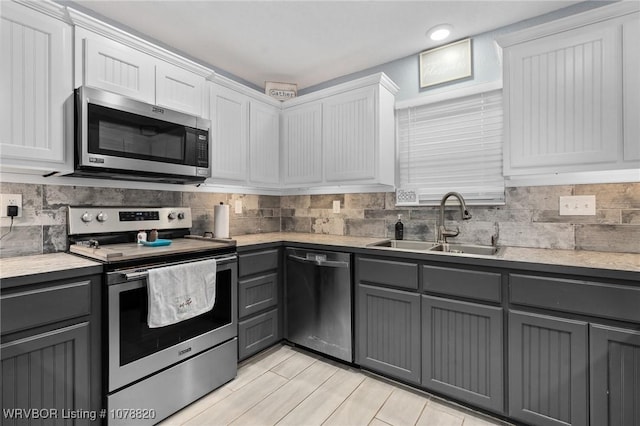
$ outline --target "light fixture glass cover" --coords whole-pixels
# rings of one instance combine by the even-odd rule
[[[438,41],[446,39],[450,35],[452,30],[452,26],[448,24],[442,24],[434,27],[427,31],[427,35],[431,40]]]

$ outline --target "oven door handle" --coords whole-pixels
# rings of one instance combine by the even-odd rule
[[[127,281],[132,280],[143,278],[146,278],[148,275],[148,269],[138,269],[131,272],[124,272],[123,274]],[[216,258],[217,263],[221,264],[226,262],[238,260],[236,256],[227,256],[229,257]]]
[[[146,277],[148,276],[148,272],[149,271],[145,270],[144,271],[128,273],[125,273],[124,275],[127,281],[128,280],[132,280]]]

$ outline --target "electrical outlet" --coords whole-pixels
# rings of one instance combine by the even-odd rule
[[[22,217],[22,194],[0,194],[0,217],[8,217],[7,212],[7,206],[13,205],[18,207],[18,213],[17,217]]]
[[[235,214],[242,214],[243,212],[243,208],[242,201],[240,200],[236,200],[235,203]]]
[[[594,216],[596,213],[596,199],[595,195],[583,195],[579,196],[563,196],[559,197],[559,215],[579,215]]]
[[[334,200],[333,203],[333,213],[340,213],[340,209],[341,203],[339,200]]]

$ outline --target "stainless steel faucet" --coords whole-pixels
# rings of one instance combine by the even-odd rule
[[[439,219],[438,233],[437,240],[438,243],[446,243],[446,237],[454,237],[458,235],[460,231],[458,226],[455,231],[447,230],[444,223],[444,210],[447,199],[452,196],[457,198],[459,202],[460,206],[460,211],[462,220],[467,220],[471,219],[471,215],[467,209],[464,199],[460,193],[456,192],[450,192],[445,194],[441,200],[440,206]]]

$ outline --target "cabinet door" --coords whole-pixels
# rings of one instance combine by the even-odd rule
[[[623,95],[624,104],[623,109],[624,116],[623,120],[624,124],[624,161],[636,161],[640,160],[640,120],[637,119],[640,115],[640,77],[640,50],[638,49],[637,42],[640,38],[640,21],[638,14],[634,14],[635,18],[628,21],[623,24]]]
[[[502,308],[486,306],[422,295],[422,386],[487,409],[502,413],[504,409],[503,378],[503,355]]]
[[[198,116],[202,116],[203,108],[203,93],[205,81],[204,77],[198,75],[184,69],[168,63],[159,61],[156,66],[156,104],[165,107]]]
[[[591,325],[590,332],[590,401],[591,425],[640,425],[640,330],[628,330],[597,325]]]
[[[79,324],[55,330],[45,333],[6,343],[1,345],[2,383],[2,409],[57,409],[58,416],[62,416],[62,411],[89,410],[89,382],[90,378],[88,337],[89,333],[89,324],[85,322]],[[11,420],[5,416],[3,420],[4,425],[23,424],[15,419]],[[79,419],[74,423],[89,425],[89,419]]]
[[[323,133],[322,138],[325,150],[325,181],[336,183],[355,181],[364,181],[374,179],[376,174],[377,145],[375,127],[375,87],[367,87],[331,97],[323,102]]]
[[[256,353],[273,345],[281,339],[278,322],[278,308],[239,322],[238,327],[238,359],[242,360]]]
[[[280,184],[280,151],[279,147],[280,139],[279,124],[280,110],[275,107],[252,100],[250,107],[250,128],[249,159],[250,163],[249,174],[249,178],[252,184],[265,184],[273,186]]]
[[[65,166],[64,109],[65,100],[72,95],[72,52],[71,27],[66,23],[13,2],[3,2],[2,6],[0,47],[0,147],[3,167],[13,165],[44,170],[59,170]],[[65,171],[73,169],[70,159]]]
[[[588,329],[586,323],[567,319],[514,311],[509,312],[509,417],[534,425],[584,425],[588,423],[588,410],[587,389],[588,363],[587,358],[588,350],[587,339]]]
[[[507,54],[508,68],[508,121],[509,133],[505,147],[505,175],[514,175],[534,172],[547,173],[602,169],[595,164],[616,163],[621,139],[621,92],[620,88],[621,56],[619,27],[608,23],[602,23],[582,27],[510,47]]]
[[[358,316],[357,327],[359,364],[363,366],[387,375],[418,384],[420,383],[420,295],[413,293],[359,284],[358,289]]]
[[[84,84],[90,86],[103,89],[155,105],[155,61],[151,56],[129,47],[108,39],[98,36],[93,36],[84,39],[85,75]]]
[[[248,138],[248,115],[249,101],[248,97],[229,89],[220,86],[212,85],[210,96],[210,110],[212,126],[211,139],[212,146],[211,153],[211,163],[212,177],[221,179],[237,181],[236,183],[244,183],[247,178],[246,161]]]
[[[239,305],[238,312],[238,317],[241,319],[265,309],[278,305],[278,296],[279,280],[277,272],[268,274],[252,278],[242,279],[238,280],[238,301]]]
[[[283,113],[283,181],[285,185],[312,183],[322,183],[322,104],[317,102],[286,109]]]

